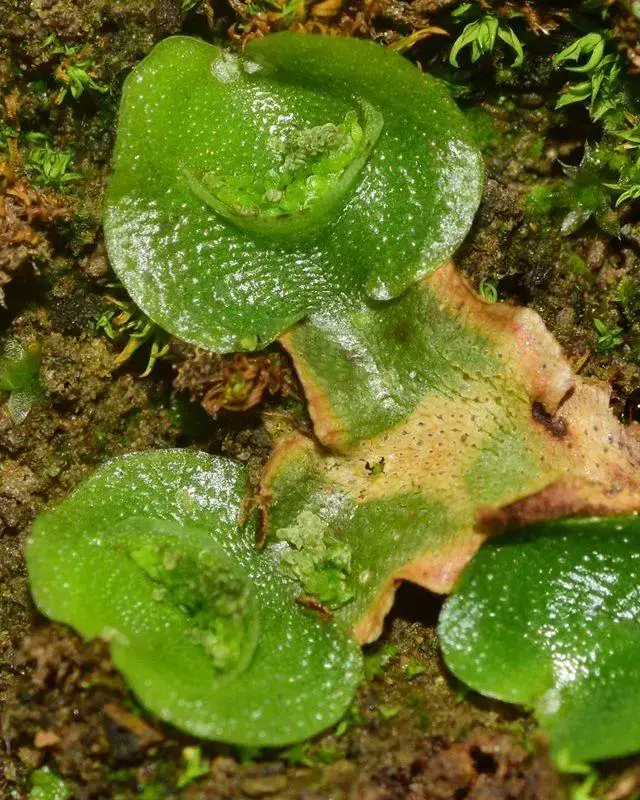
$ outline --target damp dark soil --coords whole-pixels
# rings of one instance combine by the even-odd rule
[[[456,261],[485,295],[532,306],[540,313],[579,372],[611,383],[615,413],[628,417],[638,410],[640,331],[620,304],[619,285],[640,286],[640,217],[636,203],[625,204],[603,225],[591,219],[567,236],[556,217],[530,213],[530,191],[565,178],[564,166],[580,163],[587,143],[601,134],[583,107],[555,110],[564,78],[551,68],[551,56],[577,35],[569,14],[580,3],[480,2],[478,7],[515,20],[525,45],[526,69],[510,68],[511,55],[499,48],[472,68],[451,69],[446,56],[461,27],[452,13],[462,4],[453,0],[0,0],[0,338],[40,347],[40,393],[22,422],[15,421],[6,391],[0,401],[0,798],[29,798],[34,773],[45,766],[62,779],[69,796],[79,798],[293,798],[549,800],[576,792],[571,780],[557,775],[546,756],[544,739],[527,715],[467,692],[443,668],[435,630],[440,599],[412,587],[403,587],[382,639],[366,653],[367,679],[347,717],[338,727],[313,742],[273,753],[222,748],[186,738],[143,712],[114,669],[103,644],[85,644],[73,633],[38,616],[30,599],[22,554],[25,536],[36,513],[65,496],[103,460],[130,451],[187,445],[241,459],[256,477],[272,446],[269,432],[285,415],[301,428],[308,425],[301,393],[285,354],[274,347],[267,354],[216,357],[144,328],[111,272],[100,232],[101,201],[113,144],[120,87],[126,74],[162,37],[181,32],[238,47],[252,37],[287,27],[365,37],[396,48],[448,81],[473,124],[488,167],[485,195],[474,226]],[[608,1],[595,10],[599,25],[609,28],[631,74],[638,70],[640,51],[632,3]],[[616,800],[638,796],[640,763],[629,759],[604,769],[593,795]],[[77,97],[72,96],[68,67],[79,66],[88,77]],[[623,340],[608,347],[593,324],[597,318]],[[163,356],[149,360],[156,336]],[[51,159],[49,172],[43,171],[42,158]],[[44,148],[64,157],[41,156]]]

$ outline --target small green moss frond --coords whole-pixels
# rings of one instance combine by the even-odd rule
[[[35,185],[40,188],[49,188],[61,192],[71,184],[82,180],[82,175],[72,170],[72,166],[74,155],[72,149],[55,150],[46,134],[38,132],[28,132],[25,137],[26,145],[25,168],[31,177]]]
[[[169,352],[168,334],[152,321],[127,297],[121,284],[117,283],[109,286],[122,297],[115,294],[106,295],[105,299],[111,306],[96,318],[96,328],[112,341],[124,343],[114,362],[117,367],[126,363],[142,348],[148,346],[148,357],[141,377],[146,377],[150,375],[157,361],[167,356]]]
[[[481,57],[492,53],[498,40],[502,41],[509,48],[513,51],[514,56],[511,66],[515,68],[522,66],[524,59],[524,52],[522,44],[513,29],[493,14],[480,14],[477,19],[468,23],[454,43],[450,52],[449,61],[455,67],[460,67],[458,57],[463,50],[469,49],[469,56],[471,63],[476,63]],[[477,16],[479,12],[477,6],[470,3],[464,3],[451,14],[454,18],[463,19],[471,15]]]

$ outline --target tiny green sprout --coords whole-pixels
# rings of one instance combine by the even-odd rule
[[[454,699],[456,704],[459,705],[467,700],[471,692],[470,688],[459,681],[456,681],[455,686]]]
[[[62,85],[55,97],[55,104],[61,104],[68,93],[76,101],[87,90],[93,91],[103,94],[109,91],[108,85],[97,82],[91,75],[89,71],[92,65],[92,60],[83,60],[74,64],[60,65],[55,72],[55,80]]]
[[[71,791],[62,777],[59,776],[48,767],[44,766],[32,773],[31,778],[31,789],[29,795],[29,800],[69,800],[71,797]]]
[[[614,183],[607,183],[606,186],[618,194],[616,202],[616,208],[627,201],[640,199],[640,157],[632,160],[625,160],[621,166],[618,181]]]
[[[399,657],[399,649],[396,644],[386,643],[384,645],[376,647],[370,652],[366,654],[364,659],[365,675],[369,681],[384,674],[390,663]]]
[[[487,278],[482,278],[479,284],[478,289],[479,293],[487,302],[494,303],[498,302],[498,290],[495,282]]]
[[[182,13],[187,13],[189,12],[198,6],[199,0],[181,0],[181,9]]]
[[[0,355],[0,390],[10,393],[7,406],[13,422],[18,426],[25,420],[33,406],[42,399],[42,391],[39,374],[41,357],[41,346],[35,342],[25,344],[17,340],[10,340],[5,343],[3,351]]]
[[[624,338],[622,334],[622,328],[618,327],[609,328],[601,319],[595,318],[594,325],[597,335],[597,339],[596,348],[599,353],[604,354],[610,353],[614,349],[620,346],[624,342]]]
[[[178,779],[176,786],[179,789],[183,789],[202,777],[209,773],[210,767],[208,760],[202,758],[201,748],[198,746],[187,746],[182,751],[182,759],[184,762],[184,767]]]
[[[520,41],[511,27],[503,23],[495,16],[491,14],[486,14],[472,22],[468,23],[454,43],[450,52],[449,61],[455,67],[459,67],[458,56],[466,48],[471,48],[470,59],[472,63],[476,63],[482,56],[492,53],[498,38],[514,51],[515,55],[511,67],[520,67],[524,61],[524,51]],[[471,4],[464,4],[455,16],[462,16],[467,11]]]
[[[323,746],[314,753],[314,763],[319,764],[330,765],[335,763],[345,756],[344,755],[343,751],[339,748],[335,746]]]
[[[296,19],[304,17],[306,4],[306,0],[273,0],[258,0],[258,2],[248,2],[245,7],[246,9],[246,16],[251,17],[261,13],[270,12],[284,25],[288,25]]]
[[[631,184],[619,184],[609,185],[609,186],[621,192],[616,201],[616,207],[627,201],[640,199],[640,182],[635,182]]]
[[[56,34],[52,32],[44,41],[42,46],[44,50],[49,50],[54,55],[62,55],[68,57],[77,55],[81,50],[83,46],[82,44],[75,44],[73,45],[61,42]]]
[[[114,269],[135,303],[160,327],[182,339],[219,352],[263,348],[299,320],[320,311],[355,308],[364,302],[390,300],[448,259],[467,233],[481,195],[483,165],[466,121],[438,80],[422,73],[399,55],[378,45],[348,37],[330,37],[284,32],[249,41],[241,55],[186,36],[162,40],[129,76],[124,84],[112,176],[108,185],[104,219],[106,243]]]
[[[554,56],[553,61],[554,66],[558,67],[574,61],[576,66],[566,66],[570,71],[578,73],[587,73],[594,69],[605,56],[606,40],[604,36],[597,32],[592,32],[578,39],[559,53]]]
[[[593,769],[590,774],[583,780],[572,786],[570,790],[570,800],[597,800],[601,795],[592,793],[598,778],[598,773]]]
[[[252,764],[259,760],[264,754],[264,748],[256,746],[238,746],[234,748],[238,760],[242,765]]]
[[[597,771],[590,765],[586,763],[572,759],[570,753],[569,749],[565,747],[560,750],[554,759],[557,770],[564,775],[573,776],[573,780],[569,787],[570,800],[598,800],[592,791],[599,777]]]
[[[474,3],[468,2],[464,2],[455,8],[451,13],[451,15],[454,19],[463,18],[468,15],[475,14],[478,10]]]
[[[139,792],[137,796],[137,800],[165,800],[168,795],[168,790],[164,781],[154,778],[140,786],[139,787]],[[121,798],[117,797],[113,800],[121,800]]]
[[[437,26],[429,26],[415,30],[410,34],[401,38],[388,47],[397,53],[405,53],[418,43],[435,35],[447,36],[450,34],[445,29]]]
[[[356,703],[354,702],[336,728],[334,734],[335,738],[341,738],[350,728],[357,727],[361,727],[364,723],[364,719]]]
[[[149,353],[144,371],[140,374],[142,378],[150,375],[157,361],[165,357],[169,352],[168,335],[154,323],[130,300],[108,295],[105,299],[116,308],[107,310],[96,318],[96,329],[101,330],[111,341],[125,340],[124,346],[115,359],[115,365],[120,366],[128,361],[141,347],[150,344]],[[110,287],[118,290],[122,288],[118,283]]]
[[[556,767],[560,773],[569,775],[584,776],[592,775],[593,769],[588,763],[572,758],[569,747],[563,747],[558,752],[554,760]]]
[[[297,604],[298,584],[283,574],[273,555],[256,549],[257,518],[245,514],[249,478],[243,467],[226,459],[188,451],[171,450],[132,454],[105,464],[68,498],[35,521],[26,549],[30,585],[38,607],[51,618],[74,626],[86,638],[99,637],[110,644],[111,656],[144,706],[166,721],[195,736],[248,747],[279,747],[306,739],[339,721],[349,706],[361,676],[362,653],[341,624],[308,612]],[[183,785],[203,772],[204,763],[197,748],[186,748]]]
[[[613,134],[623,140],[621,146],[624,150],[636,149],[640,148],[640,125],[635,125],[635,126],[626,130],[616,131]]]
[[[60,150],[54,150],[48,138],[44,134],[37,132],[29,132],[25,138],[29,145],[27,152],[26,167],[33,177],[35,185],[42,188],[52,188],[59,191],[64,189],[71,183],[82,180],[82,176],[75,172],[71,171],[70,167],[73,160],[73,153],[70,149]]]
[[[298,743],[280,753],[280,758],[286,763],[290,765],[305,766],[309,767],[313,766],[315,762],[309,752],[309,747],[308,743]]]

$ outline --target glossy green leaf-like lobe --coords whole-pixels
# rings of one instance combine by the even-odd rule
[[[462,576],[454,592],[445,605],[439,625],[445,661],[457,677],[486,695],[532,707],[551,738],[553,754],[576,761],[588,761],[625,755],[640,750],[640,591],[640,517],[613,517],[545,523],[493,541],[480,550]]]
[[[481,195],[482,162],[463,117],[439,82],[419,71],[400,56],[370,42],[285,32],[249,42],[242,57],[190,37],[172,37],[158,44],[125,81],[114,162],[105,205],[105,234],[111,262],[134,300],[156,323],[179,337],[219,352],[265,345],[298,320],[319,309],[357,306],[368,296],[383,300],[397,295],[452,254],[468,230]]]
[[[239,526],[241,507],[248,487],[244,468],[225,459],[187,451],[161,451],[132,455],[107,463],[60,505],[37,519],[28,543],[27,560],[31,587],[38,607],[51,618],[71,625],[87,638],[100,637],[110,641],[112,658],[144,705],[165,720],[194,735],[246,746],[278,746],[310,737],[337,720],[348,706],[360,676],[361,655],[355,643],[336,622],[326,621],[296,605],[297,587],[270,557],[255,550],[255,525]]]

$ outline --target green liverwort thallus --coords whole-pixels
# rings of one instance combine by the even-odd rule
[[[283,574],[274,558],[255,550],[255,517],[241,525],[241,507],[247,491],[247,476],[243,467],[225,459],[200,453],[174,450],[134,454],[108,462],[57,507],[37,519],[28,541],[27,560],[31,587],[38,607],[53,619],[70,624],[86,638],[100,637],[110,642],[112,658],[144,705],[162,718],[193,735],[248,746],[278,746],[308,738],[338,720],[348,707],[360,677],[361,656],[358,646],[338,623],[321,619],[296,605],[297,585]]]
[[[385,300],[395,297],[450,256],[468,231],[482,192],[482,161],[463,117],[442,85],[398,55],[372,43],[351,39],[282,33],[249,42],[242,56],[192,38],[174,37],[160,42],[124,82],[113,173],[107,191],[104,224],[110,261],[133,299],[154,322],[180,338],[218,352],[263,347],[297,321],[316,310],[351,308],[368,299]]]
[[[441,616],[440,633],[446,663],[459,678],[486,695],[532,707],[539,721],[551,736],[552,752],[560,763],[573,763],[627,755],[640,749],[640,718],[637,711],[640,686],[640,522],[636,516],[545,523],[493,541],[480,551],[463,575]]]

